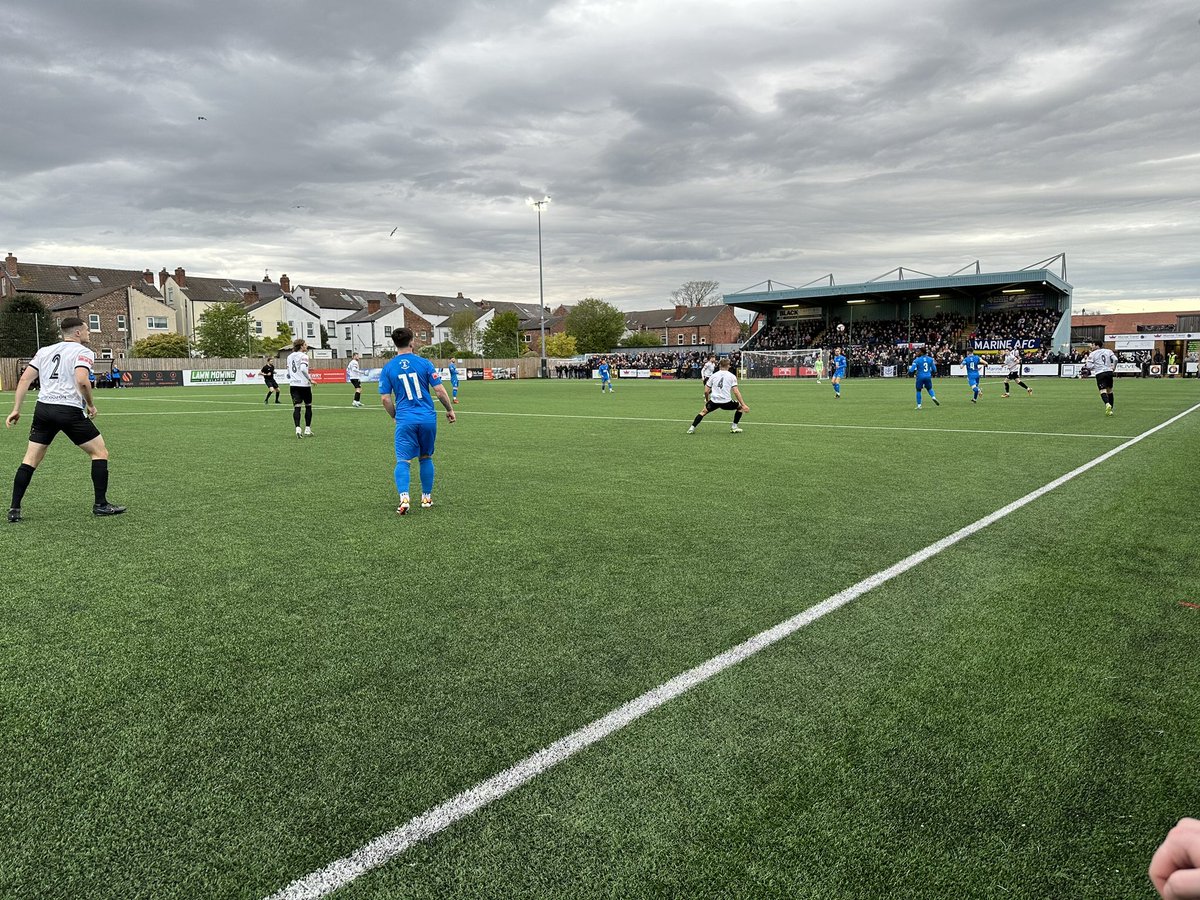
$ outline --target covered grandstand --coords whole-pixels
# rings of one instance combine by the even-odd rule
[[[767,291],[755,291],[760,285],[722,297],[726,304],[758,314],[745,350],[785,350],[842,346],[853,361],[873,362],[894,356],[898,362],[918,348],[958,355],[973,347],[984,354],[997,354],[1016,346],[1039,360],[1052,361],[1070,354],[1072,286],[1065,280],[1065,253],[1015,271],[982,272],[978,261],[948,276],[937,276],[901,266],[867,282],[838,285],[830,275],[798,288],[767,283]],[[1058,274],[1045,266],[1060,262]]]

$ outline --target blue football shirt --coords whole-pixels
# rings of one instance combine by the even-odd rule
[[[394,357],[386,363],[380,374],[380,395],[393,394],[395,401],[397,422],[403,419],[436,419],[432,388],[441,384],[441,379],[436,369],[429,360],[411,353],[405,353]]]

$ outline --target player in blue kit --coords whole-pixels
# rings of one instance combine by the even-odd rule
[[[933,391],[932,379],[938,369],[935,360],[926,353],[914,359],[908,370],[909,374],[916,373],[916,409],[920,410],[922,406],[922,397],[921,392],[924,387],[936,407],[940,405]]]
[[[980,380],[986,363],[973,351],[962,359],[965,368],[969,386],[972,391],[971,403],[976,403],[981,395]]]
[[[604,393],[606,386],[610,394],[614,390],[611,380],[610,373],[610,368],[606,360],[599,365],[598,371],[601,381],[601,392]]]
[[[847,365],[847,359],[842,353],[842,348],[835,348],[835,354],[831,361],[831,382],[834,388],[835,395],[835,399],[840,399],[841,378],[845,377]]]
[[[394,329],[391,335],[399,353],[385,364],[380,377],[381,404],[395,421],[394,439],[396,462],[394,478],[401,501],[396,513],[404,516],[410,508],[411,461],[418,457],[422,493],[421,506],[426,509],[431,508],[434,479],[434,466],[432,458],[436,436],[437,417],[433,402],[435,394],[445,408],[448,422],[452,423],[456,420],[451,401],[434,366],[426,359],[410,352],[414,333],[408,327]]]
[[[458,404],[458,394],[459,376],[455,358],[449,361],[449,374],[451,386],[452,400],[453,404]]]

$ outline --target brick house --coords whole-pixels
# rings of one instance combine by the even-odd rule
[[[665,309],[625,313],[626,327],[629,332],[647,331],[657,333],[663,346],[678,347],[708,347],[740,343],[740,326],[732,307],[722,304],[717,305],[695,306],[676,305],[673,309]]]
[[[372,296],[367,296],[367,306],[337,321],[337,327],[351,336],[345,341],[347,353],[358,352],[369,357],[396,350],[391,338],[393,330],[406,326],[414,332],[412,348],[415,353],[431,343],[434,329],[430,322],[407,306],[392,300],[384,303]]]

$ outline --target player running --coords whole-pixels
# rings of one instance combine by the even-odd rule
[[[448,423],[456,420],[451,401],[436,369],[430,361],[411,352],[412,330],[404,326],[393,331],[391,336],[399,354],[386,363],[381,373],[379,390],[383,407],[395,421],[394,444],[396,461],[394,479],[400,499],[397,513],[404,516],[410,508],[411,461],[418,457],[422,509],[431,508],[434,479],[433,455],[437,428],[437,415],[432,401],[435,394],[446,411]]]
[[[1114,395],[1113,391],[1115,367],[1117,363],[1117,358],[1114,352],[1105,347],[1101,340],[1093,340],[1094,350],[1087,356],[1086,363],[1089,370],[1095,377],[1101,400],[1105,405],[1105,413],[1108,417],[1113,415],[1113,407]]]
[[[738,389],[737,377],[729,370],[729,359],[721,359],[718,370],[709,379],[705,389],[705,408],[697,414],[692,424],[687,430],[687,434],[693,434],[705,416],[717,409],[733,410],[734,414],[731,433],[742,433],[739,423],[743,414],[749,411]]]
[[[452,403],[459,404],[458,395],[459,377],[456,360],[452,358],[449,362],[448,367],[452,393]]]
[[[708,382],[711,377],[716,371],[715,356],[708,356],[701,370],[702,387],[707,387]]]
[[[1004,358],[1004,364],[1008,372],[1004,382],[1002,398],[1007,398],[1009,394],[1009,388],[1010,382],[1015,382],[1027,391],[1028,395],[1032,396],[1033,390],[1021,378],[1020,372],[1022,359],[1021,351],[1015,347],[1007,352]]]
[[[19,421],[25,396],[35,380],[41,382],[26,452],[15,476],[12,497],[7,519],[10,523],[20,523],[23,497],[38,466],[43,460],[54,437],[61,432],[90,457],[94,496],[93,515],[112,516],[125,512],[127,507],[111,504],[107,498],[109,454],[103,438],[93,421],[97,413],[93,400],[91,380],[94,352],[88,347],[90,331],[82,319],[68,316],[61,323],[62,341],[40,349],[26,367],[16,386],[12,410],[6,418],[6,426],[11,427]]]
[[[276,405],[280,403],[280,390],[275,375],[276,369],[270,356],[264,356],[264,364],[260,371],[263,376],[264,382],[267,389],[267,393],[264,400],[264,404],[269,404],[272,393],[274,393]]]
[[[354,397],[352,402],[352,406],[358,408],[362,408],[361,397],[361,387],[362,373],[359,361],[361,355],[357,352],[353,352],[346,370],[346,379],[354,388]]]
[[[602,395],[607,387],[609,394],[614,391],[611,380],[610,369],[609,365],[607,361],[602,361],[597,370],[601,380],[601,390]]]
[[[842,353],[842,348],[839,347],[834,350],[834,356],[831,361],[831,383],[834,387],[835,399],[840,399],[841,393],[841,380],[846,375],[847,359]]]
[[[313,381],[310,369],[310,362],[307,355],[308,345],[304,339],[298,338],[293,343],[293,351],[287,358],[287,368],[289,376],[290,394],[293,405],[293,418],[297,438],[302,438],[302,433],[300,425],[301,405],[304,405],[304,422],[303,436],[314,436],[311,429],[312,415],[312,387]]]
[[[972,392],[971,402],[975,404],[981,395],[980,380],[986,365],[980,356],[973,349],[962,361],[965,368],[969,386]]]
[[[934,393],[932,380],[937,370],[936,361],[926,353],[916,357],[907,371],[911,374],[916,373],[915,385],[916,393],[916,410],[922,410],[922,389],[925,389],[935,406],[941,406]]]

